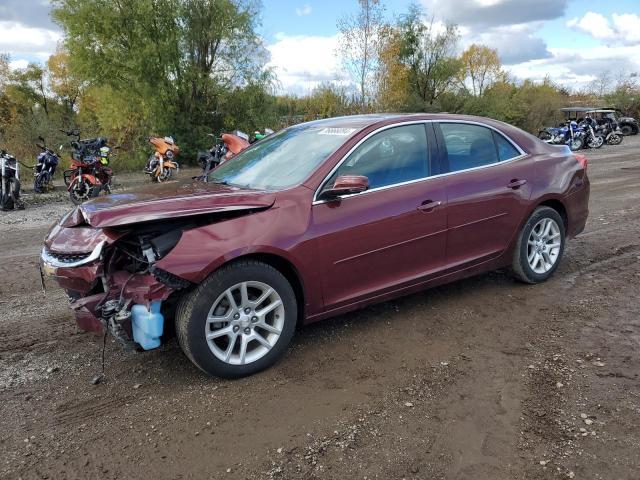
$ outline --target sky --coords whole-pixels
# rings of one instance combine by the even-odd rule
[[[459,26],[461,50],[473,43],[482,43],[496,49],[505,68],[516,78],[540,81],[549,76],[552,80],[569,88],[579,88],[606,74],[615,79],[640,76],[640,0],[603,1],[599,0],[415,0],[438,22],[451,22]],[[337,19],[356,10],[358,0],[264,0],[259,32],[263,37],[271,58],[269,65],[277,74],[281,92],[305,95],[322,82],[343,81],[345,77],[335,52],[340,40],[336,25]],[[50,20],[50,0],[0,0],[0,53],[10,53],[12,68],[22,68],[29,62],[44,62],[63,38],[62,31]],[[407,10],[411,0],[381,0],[385,6],[387,18],[392,21]]]

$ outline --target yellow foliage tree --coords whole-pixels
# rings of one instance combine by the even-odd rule
[[[469,48],[462,53],[461,60],[463,66],[460,76],[460,82],[464,89],[471,92],[475,96],[482,96],[486,89],[492,85],[499,77],[501,72],[501,64],[496,50],[483,45],[472,44]]]
[[[406,110],[409,104],[410,91],[409,86],[409,68],[400,60],[400,56],[402,47],[402,38],[396,29],[387,28],[382,32],[378,71],[376,72],[377,98],[377,102],[380,110],[385,111],[401,111]]]

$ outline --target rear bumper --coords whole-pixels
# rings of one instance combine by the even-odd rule
[[[590,183],[588,178],[585,174],[582,186],[566,197],[565,204],[567,211],[568,222],[566,234],[567,238],[572,238],[583,232],[585,228],[588,219],[589,211]]]

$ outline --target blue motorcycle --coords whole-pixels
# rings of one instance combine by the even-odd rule
[[[34,167],[34,193],[46,193],[46,192],[54,189],[53,180],[56,169],[60,161],[60,159],[57,154],[47,147],[45,141],[42,137],[38,137],[43,144],[35,144],[43,151],[37,156],[37,161]]]
[[[567,124],[564,124],[559,127],[549,127],[542,130],[538,133],[538,138],[550,144],[567,145],[573,151],[579,150],[585,146],[586,134],[585,130],[578,126],[577,122],[572,121]]]

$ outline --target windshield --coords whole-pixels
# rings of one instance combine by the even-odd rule
[[[299,184],[331,154],[345,142],[357,130],[352,128],[329,128],[312,124],[303,124],[288,128],[265,138],[221,165],[208,175],[208,181],[264,190],[282,190]]]

